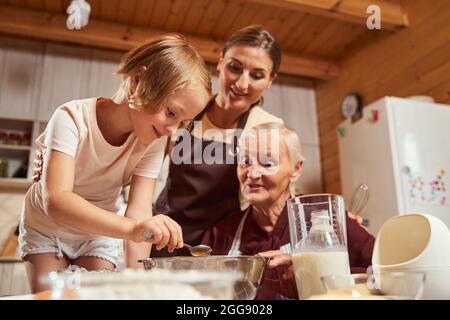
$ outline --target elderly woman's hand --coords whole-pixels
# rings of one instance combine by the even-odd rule
[[[277,269],[279,275],[278,279],[266,279],[264,283],[267,286],[278,293],[286,297],[293,299],[297,299],[298,295],[295,280],[291,254],[281,252],[280,250],[272,250],[264,252],[258,253],[257,256],[267,257],[270,258],[267,265],[269,269]]]
[[[293,270],[291,254],[281,252],[280,250],[269,250],[271,251],[262,252],[257,254],[258,256],[267,257],[271,258],[268,263],[268,267],[272,269],[277,268],[283,267],[288,269],[287,270],[283,275],[283,279],[287,280],[292,278],[294,274],[293,275]]]

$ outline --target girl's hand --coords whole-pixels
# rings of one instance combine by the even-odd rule
[[[173,220],[165,215],[161,214],[140,222],[136,224],[132,232],[130,241],[139,242],[149,242],[156,245],[156,250],[160,250],[167,245],[169,252],[173,252],[174,248],[183,248],[183,239],[181,227]],[[144,232],[151,234],[151,238],[144,236]]]

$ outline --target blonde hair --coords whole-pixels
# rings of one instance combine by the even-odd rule
[[[119,91],[132,107],[141,110],[152,113],[156,113],[160,111],[169,97],[176,92],[190,86],[195,81],[203,86],[208,93],[211,94],[211,81],[210,74],[203,59],[200,55],[185,39],[181,34],[169,34],[154,37],[145,43],[137,47],[126,53],[123,57],[116,73],[124,78]],[[138,83],[133,93],[131,86],[132,77],[136,75],[143,67],[147,69],[142,74]]]

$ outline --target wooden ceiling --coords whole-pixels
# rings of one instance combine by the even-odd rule
[[[339,74],[338,62],[348,54],[374,39],[385,37],[407,26],[406,16],[397,1],[339,0],[87,0],[91,6],[90,24],[80,31],[70,31],[65,28],[66,9],[71,1],[67,0],[0,0],[0,33],[34,37],[51,40],[72,42],[114,49],[125,50],[143,40],[149,35],[163,31],[175,31],[185,34],[198,48],[207,61],[215,62],[225,39],[236,30],[251,24],[261,24],[272,30],[281,42],[283,50],[283,58],[282,73],[311,78],[329,79]],[[370,30],[366,29],[367,8],[373,2],[381,7],[382,30]]]

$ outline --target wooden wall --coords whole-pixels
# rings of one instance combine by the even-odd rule
[[[412,1],[404,0],[402,4],[409,17],[410,27],[388,37],[365,44],[365,48],[354,48],[341,62],[342,71],[339,78],[326,82],[316,82],[316,102],[318,115],[323,175],[323,185],[326,192],[341,193],[339,166],[339,154],[336,127],[343,119],[340,112],[342,99],[347,92],[356,91],[362,95],[364,106],[384,96],[390,95],[402,97],[416,95],[430,95],[439,103],[450,104],[450,0],[416,0]]]

